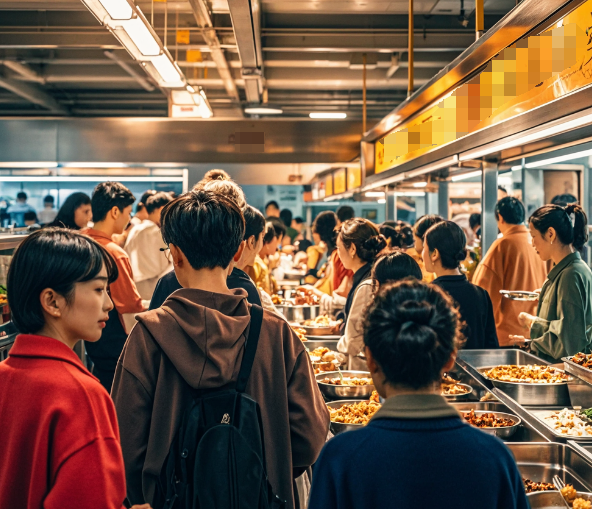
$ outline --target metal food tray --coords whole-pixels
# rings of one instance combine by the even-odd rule
[[[331,429],[335,435],[346,431],[350,431],[359,429],[365,426],[361,424],[351,424],[339,423],[331,421]],[[339,400],[326,403],[328,407],[333,408],[339,408],[346,404],[355,404],[363,402],[365,400]]]
[[[326,335],[321,336],[309,335],[305,335],[305,336],[309,341],[316,342],[334,342],[336,345],[341,336],[339,335]]]
[[[543,414],[554,411],[559,411],[567,407],[563,407],[559,408],[543,408],[529,409],[529,413],[533,416],[545,426],[555,437],[566,440],[571,440],[581,442],[592,442],[592,436],[583,437],[579,437],[570,435],[566,435],[558,432],[550,426],[548,422],[543,419]],[[568,409],[573,410],[572,408],[568,407]]]
[[[471,396],[473,392],[473,388],[469,385],[462,383],[458,382],[453,385],[459,385],[464,387],[467,392],[460,394],[451,395],[441,394],[445,399],[449,402],[463,401]],[[452,385],[454,384],[444,383],[448,385]]]
[[[308,326],[300,324],[299,323],[298,327],[306,331],[305,335],[324,336],[329,336],[334,334],[338,326],[338,324],[331,326]]]
[[[592,370],[575,363],[571,359],[573,357],[565,357],[561,359],[564,363],[565,371],[570,374],[578,378],[591,385],[592,385]]]
[[[305,342],[304,341],[304,346],[310,351],[311,351],[319,347],[325,347],[331,349],[329,350],[338,351],[337,348],[338,340],[310,340]]]
[[[483,414],[493,414],[497,418],[511,419],[514,423],[512,426],[498,427],[474,427],[482,431],[496,436],[500,438],[507,439],[514,435],[522,424],[521,419],[516,415],[509,413],[485,410],[474,410],[475,414],[479,416]],[[466,410],[460,410],[463,412],[470,412]]]
[[[531,509],[565,509],[565,503],[563,502],[563,498],[558,491],[544,491],[540,492],[535,492],[527,494],[529,504]],[[592,501],[592,494],[590,493],[578,492],[577,497],[585,500]]]
[[[538,301],[540,297],[538,293],[534,292],[524,291],[512,291],[500,290],[500,294],[504,297],[514,301],[533,302]]]
[[[323,372],[314,376],[323,395],[334,400],[337,399],[369,399],[375,388],[373,384],[352,386],[353,385],[335,385],[322,383],[320,380],[327,378],[334,379],[339,377],[339,372],[335,371],[331,372]],[[340,370],[344,378],[352,377],[365,378],[371,378],[370,373],[363,371]]]
[[[289,322],[301,322],[305,320],[316,318],[320,312],[320,305],[303,305],[281,304],[276,304],[275,306],[284,316]]]
[[[544,482],[553,483],[553,475],[558,475],[566,484],[571,483],[577,491],[592,492],[592,460],[583,452],[568,444],[556,443],[518,443],[508,442],[507,446],[513,453],[519,470],[523,477],[536,482]]]

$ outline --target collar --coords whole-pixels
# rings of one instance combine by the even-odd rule
[[[182,288],[177,290],[167,298],[166,304],[170,306],[172,301],[176,301],[183,302],[190,305],[195,304],[204,308],[214,309],[225,315],[234,316],[237,308],[242,306],[244,300],[248,297],[248,293],[243,288],[229,289],[232,294],[223,294],[192,288]]]
[[[93,238],[103,238],[108,240],[112,243],[112,238],[108,236],[104,233],[91,227],[81,230],[81,234],[82,233],[89,236]]]
[[[359,285],[362,280],[367,278],[371,270],[373,264],[367,263],[364,265],[356,271],[353,277],[353,284],[352,288],[354,288],[354,289]]]
[[[387,399],[371,420],[380,419],[432,419],[448,417],[460,417],[458,411],[448,403],[444,397],[438,394],[404,394],[393,396]]]
[[[82,364],[78,356],[65,344],[53,338],[37,335],[23,334],[19,334],[9,352],[9,357],[32,358],[42,358],[66,362],[76,367],[86,375],[93,376]]]
[[[245,280],[249,280],[250,282],[250,278],[247,273],[237,267],[234,267],[229,277],[234,278]]]
[[[553,268],[549,273],[547,277],[548,281],[554,281],[561,272],[569,265],[576,261],[581,260],[581,256],[577,251],[568,255],[556,265]]]
[[[508,228],[506,232],[503,236],[504,237],[508,237],[506,236],[517,234],[528,233],[528,231],[525,225],[524,224],[521,224],[517,225],[513,225],[509,227]]]
[[[433,283],[442,282],[461,282],[468,281],[467,277],[463,274],[459,274],[461,275],[449,275],[441,276],[437,278],[433,281]]]

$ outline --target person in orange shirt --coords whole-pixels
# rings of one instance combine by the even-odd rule
[[[499,343],[501,347],[511,346],[510,336],[523,333],[523,328],[517,318],[522,311],[533,315],[536,310],[536,302],[513,301],[502,297],[499,290],[522,291],[533,291],[541,288],[546,278],[547,272],[545,265],[537,255],[532,246],[529,232],[524,224],[525,212],[523,204],[514,197],[504,197],[496,203],[495,213],[499,229],[503,236],[494,242],[477,268],[472,283],[488,291],[492,301]]]
[[[129,189],[117,182],[103,182],[95,188],[91,201],[94,223],[93,227],[81,231],[101,244],[114,259],[120,276],[109,287],[110,295],[115,307],[109,313],[109,320],[98,342],[86,344],[86,350],[94,365],[93,373],[105,388],[110,392],[117,362],[127,338],[127,333],[122,315],[128,313],[138,313],[148,309],[148,303],[142,300],[134,282],[129,256],[111,237],[115,234],[121,234],[129,223],[132,208],[135,198]]]

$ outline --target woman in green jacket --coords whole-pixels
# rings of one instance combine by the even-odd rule
[[[570,204],[565,207],[554,205],[546,205],[536,210],[530,218],[530,228],[533,246],[543,261],[552,260],[554,264],[541,290],[536,317],[524,312],[519,314],[519,321],[530,330],[532,352],[549,361],[557,361],[567,355],[571,356],[579,352],[590,353],[592,341],[592,271],[581,259],[579,252],[587,241],[587,218],[583,209],[577,204]]]

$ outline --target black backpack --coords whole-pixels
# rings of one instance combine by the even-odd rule
[[[154,508],[173,509],[282,509],[286,505],[273,492],[267,478],[261,418],[259,404],[244,392],[250,375],[258,344],[263,315],[262,307],[252,305],[251,310],[251,321],[249,333],[237,382],[214,390],[193,390],[193,403],[185,412],[181,424],[162,469],[153,504]]]

